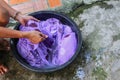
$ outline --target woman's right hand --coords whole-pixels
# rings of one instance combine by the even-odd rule
[[[46,39],[48,36],[41,33],[42,32],[34,31],[28,31],[26,32],[22,32],[23,39],[24,38],[28,38],[32,43],[36,44]]]

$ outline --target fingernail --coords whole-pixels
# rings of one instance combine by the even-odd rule
[[[40,20],[36,20],[39,22],[40,22]]]
[[[46,38],[48,38],[48,35],[45,35]]]
[[[5,70],[6,73],[7,71],[7,69],[3,69]]]

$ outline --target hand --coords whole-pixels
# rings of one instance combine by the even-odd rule
[[[28,38],[32,43],[36,44],[44,40],[46,40],[44,39],[48,37],[48,36],[41,33],[37,31],[29,31],[27,32],[23,32],[23,34],[22,34],[24,38]]]
[[[16,16],[16,18],[15,19],[21,23],[21,24],[25,26],[29,20],[39,21],[39,20],[31,16],[24,15],[20,13]]]

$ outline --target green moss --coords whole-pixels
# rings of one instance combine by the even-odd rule
[[[84,10],[90,8],[94,6],[98,6],[97,5],[101,7],[102,8],[109,9],[113,7],[112,5],[109,5],[106,3],[104,1],[109,1],[107,0],[102,1],[98,1],[93,3],[94,4],[87,4],[87,5],[83,3],[79,4],[78,3],[74,4],[73,8],[71,9],[73,9],[70,13],[66,14],[73,19],[73,20],[77,18],[78,18],[79,15],[83,13]],[[80,29],[81,28],[84,26],[84,22],[80,22],[78,25]]]
[[[95,56],[97,55],[92,55],[91,57],[93,61],[95,61],[97,57]]]
[[[79,14],[83,13],[84,10],[90,8],[91,6],[92,5],[87,5],[81,4],[79,7],[72,11],[68,14],[70,17],[74,17],[74,18],[78,16]]]
[[[93,2],[95,3],[86,5],[83,3],[78,6],[78,3],[77,5],[78,7],[73,8],[73,9],[68,15],[71,17],[76,17],[80,14],[83,13],[84,10],[90,8],[90,7],[98,5],[99,6],[102,8],[109,9],[113,7],[112,5],[108,5],[108,4],[102,1],[96,1],[98,2]],[[109,0],[104,0],[107,1]],[[75,4],[75,6],[76,6],[76,5]]]
[[[120,39],[120,34],[113,36],[113,41],[116,41]]]
[[[78,25],[80,29],[81,28],[84,26],[84,22],[82,22]]]
[[[94,69],[93,70],[92,76],[94,76],[96,80],[105,80],[107,78],[107,74],[104,70],[104,69],[100,67],[97,67]]]

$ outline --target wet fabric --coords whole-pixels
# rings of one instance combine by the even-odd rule
[[[76,50],[76,47],[77,43],[75,34],[68,25],[65,25],[61,23],[58,19],[54,18],[50,18],[45,21],[36,22],[31,20],[28,22],[26,26],[22,26],[22,24],[19,29],[22,31],[31,31],[36,30],[42,32],[44,34],[48,35],[48,38],[38,44],[34,44],[29,41],[28,39],[24,38],[20,38],[18,42],[17,47],[19,54],[32,66],[39,67],[37,68],[45,67],[49,67],[58,66],[63,64],[67,62],[74,54]]]

